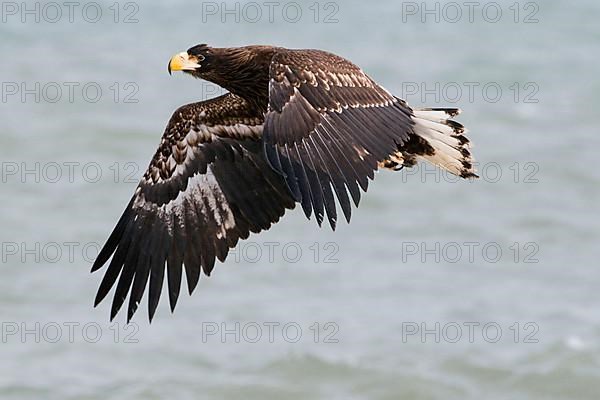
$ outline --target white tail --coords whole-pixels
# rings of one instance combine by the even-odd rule
[[[466,131],[463,125],[450,119],[461,113],[460,109],[452,108],[427,108],[413,110],[414,131],[426,144],[422,143],[416,148],[410,148],[403,152],[404,160],[416,156],[452,173],[463,178],[477,178],[473,165],[473,161],[470,150],[471,144],[468,138],[463,135]]]

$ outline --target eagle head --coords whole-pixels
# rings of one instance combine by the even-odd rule
[[[201,77],[201,74],[208,71],[209,62],[211,57],[211,48],[205,44],[193,46],[185,52],[181,52],[173,56],[169,62],[168,67],[169,75],[174,71],[181,71],[192,74],[197,77]]]

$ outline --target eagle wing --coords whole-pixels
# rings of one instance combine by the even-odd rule
[[[246,101],[231,93],[212,100],[183,106],[173,114],[163,136],[160,145],[131,200],[95,262],[91,271],[97,271],[113,256],[98,290],[95,305],[103,300],[116,282],[116,287],[111,312],[111,319],[115,317],[129,293],[128,322],[133,316],[149,282],[149,319],[153,318],[162,290],[166,267],[170,305],[173,311],[179,295],[184,264],[189,293],[195,289],[202,271],[209,276],[217,259],[224,261],[230,249],[252,232],[256,233],[268,229],[284,215],[286,209],[293,209],[295,204],[282,177],[271,169],[265,157],[261,140],[264,117],[258,113],[252,112]]]
[[[401,100],[397,99],[367,76],[359,67],[338,56],[318,50],[289,50],[281,49],[273,57],[270,68],[269,97],[269,108],[265,120],[263,138],[267,157],[272,167],[283,175],[294,199],[301,203],[305,213],[310,219],[313,209],[320,226],[323,220],[325,208],[331,227],[335,229],[337,214],[334,198],[335,191],[346,220],[350,221],[351,207],[348,192],[357,207],[360,200],[360,189],[367,191],[368,179],[372,179],[379,163],[398,151],[399,146],[408,141],[412,131],[411,109]]]

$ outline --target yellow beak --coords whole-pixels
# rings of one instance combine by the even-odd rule
[[[172,57],[169,63],[168,67],[169,75],[174,71],[192,71],[197,69],[201,67],[197,62],[197,58],[193,56],[189,56],[187,52],[181,52]]]

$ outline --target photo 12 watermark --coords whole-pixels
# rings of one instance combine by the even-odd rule
[[[308,343],[327,344],[336,344],[340,342],[338,335],[340,330],[339,325],[334,322],[317,322],[306,324],[291,321],[285,322],[265,322],[202,322],[201,327],[201,339],[202,343],[228,343],[232,344],[249,343],[253,344],[258,343],[280,343],[295,344],[304,342]]]
[[[537,2],[525,2],[501,3],[492,1],[488,2],[477,2],[473,1],[457,2],[453,1],[447,2],[422,2],[404,1],[401,6],[402,18],[403,23],[415,22],[424,23],[446,23],[450,24],[465,23],[473,24],[479,22],[494,24],[504,22],[511,22],[515,24],[535,24],[539,23],[540,4]]]
[[[89,81],[85,82],[67,81],[60,82],[54,81],[43,82],[9,81],[3,81],[0,85],[0,100],[3,104],[12,103],[20,103],[25,104],[86,103],[95,104],[102,101],[120,104],[139,104],[139,85],[134,82],[115,82],[105,83]]]
[[[407,183],[418,179],[422,183],[474,183],[501,184],[529,185],[538,184],[541,182],[540,172],[541,168],[539,164],[533,161],[515,162],[507,164],[492,161],[488,162],[480,162],[476,161],[472,163],[480,179],[466,181],[462,178],[428,163],[421,162],[412,167],[402,169],[402,183]]]
[[[289,264],[307,263],[320,264],[336,264],[340,263],[338,256],[340,249],[339,243],[333,242],[329,242],[323,243],[315,242],[308,245],[297,242],[265,242],[261,243],[253,242],[240,242],[236,247],[230,250],[228,259],[235,263],[252,264],[272,264],[278,261],[282,261]]]
[[[135,323],[131,323],[123,325],[116,322],[106,326],[100,324],[95,322],[79,322],[67,321],[55,322],[51,321],[41,322],[32,322],[2,321],[0,324],[0,339],[2,344],[15,343],[49,343],[53,344],[62,343],[97,343],[102,342],[135,344],[139,343],[139,326]]]
[[[0,183],[5,184],[9,183],[18,184],[71,184],[78,183],[94,184],[105,181],[116,183],[134,184],[139,182],[146,167],[142,168],[140,164],[133,162],[114,162],[110,163],[66,161],[30,162],[20,161],[2,161],[0,165]]]
[[[539,264],[540,245],[536,242],[532,242],[503,244],[496,242],[479,242],[473,241],[457,242],[441,242],[402,242],[400,248],[402,263],[405,264],[410,262],[444,264],[497,264],[501,262],[519,264]]]
[[[456,104],[462,103],[470,104],[483,102],[493,104],[499,103],[503,100],[513,102],[516,104],[538,104],[540,101],[539,95],[540,91],[540,85],[536,82],[515,82],[508,84],[490,81],[486,82],[466,81],[468,82],[402,82],[400,97],[409,102]]]
[[[509,325],[491,321],[489,322],[403,322],[401,326],[401,331],[402,343],[427,343],[446,344],[467,343],[471,344],[478,343],[496,344],[503,340],[507,340],[516,344],[536,344],[540,342],[539,337],[540,328],[538,324],[534,322],[515,322]]]
[[[293,24],[304,22],[310,22],[316,24],[334,24],[339,23],[339,18],[340,6],[338,2],[327,1],[323,2],[297,2],[293,1],[285,2],[274,1],[256,2],[252,1],[248,2],[203,2],[200,4],[201,12],[201,19],[202,23],[214,22],[224,23],[247,23],[251,24],[260,23],[270,23],[283,22]]]
[[[27,242],[5,241],[0,243],[0,258],[3,264],[13,263],[16,264],[33,263],[38,264],[56,264],[60,263],[69,264],[78,264],[83,263],[91,265],[97,257],[101,248],[101,244],[96,242],[79,242],[75,241],[55,242]]]
[[[99,23],[128,24],[134,24],[139,22],[140,5],[136,2],[114,2],[104,3],[91,1],[87,2],[73,1],[19,1],[1,1],[0,6],[0,22],[5,23],[39,24],[76,23],[84,23],[95,24]]]

